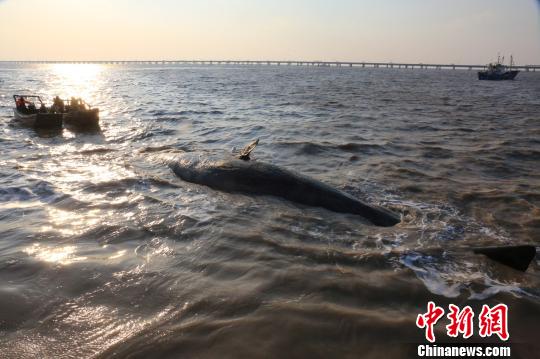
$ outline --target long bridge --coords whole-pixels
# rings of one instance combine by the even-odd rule
[[[279,60],[114,60],[92,61],[50,61],[30,60],[28,61],[0,61],[0,63],[7,64],[95,64],[118,65],[256,65],[279,66],[302,66],[325,67],[349,67],[372,68],[389,68],[412,69],[451,69],[482,70],[487,68],[487,65],[440,64],[436,63],[405,63],[383,62],[354,62],[332,61],[313,61]],[[524,71],[533,71],[540,70],[540,65],[513,65],[512,69]]]

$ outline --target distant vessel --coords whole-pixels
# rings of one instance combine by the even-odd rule
[[[479,80],[512,80],[516,77],[519,72],[518,70],[512,70],[514,65],[513,58],[511,55],[510,66],[504,65],[504,56],[501,62],[500,56],[499,56],[496,63],[492,63],[488,64],[487,70],[477,72]]]

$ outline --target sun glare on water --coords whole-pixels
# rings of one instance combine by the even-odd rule
[[[54,64],[50,66],[52,76],[51,81],[55,90],[55,95],[65,98],[74,97],[81,97],[86,101],[91,103],[96,101],[102,79],[103,70],[105,66],[97,64]]]
[[[25,253],[38,259],[47,262],[54,263],[64,265],[70,264],[74,262],[86,260],[87,258],[76,255],[76,247],[72,245],[67,246],[55,247],[47,247],[36,243],[29,247],[24,250]]]

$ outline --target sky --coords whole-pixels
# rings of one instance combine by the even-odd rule
[[[540,64],[540,1],[536,0],[47,0],[0,0],[0,60],[241,60],[292,60],[361,61],[484,64],[497,58],[497,54],[513,55],[517,64]]]

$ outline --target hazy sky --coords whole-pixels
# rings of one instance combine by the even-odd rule
[[[0,60],[21,59],[35,60],[162,59],[287,59],[320,60],[466,63],[485,63],[496,58],[498,52],[508,54],[512,53],[519,64],[540,64],[540,46],[539,1],[534,0],[82,0],[0,0]]]

